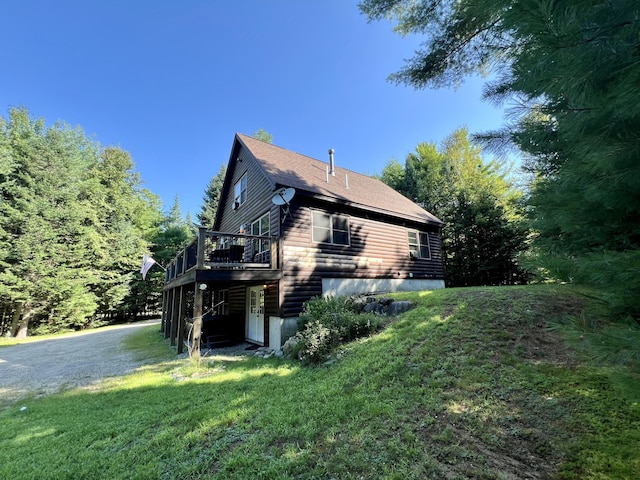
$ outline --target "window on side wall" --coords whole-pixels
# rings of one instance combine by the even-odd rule
[[[312,211],[312,241],[318,243],[327,243],[339,245],[350,245],[349,224],[349,219],[345,216],[316,211]]]
[[[430,245],[429,241],[429,237],[427,233],[423,232],[415,231],[411,230],[407,232],[408,236],[408,240],[409,250],[411,258],[431,259]]]
[[[237,208],[245,202],[247,198],[247,174],[245,173],[241,178],[235,185],[234,192],[234,208]]]

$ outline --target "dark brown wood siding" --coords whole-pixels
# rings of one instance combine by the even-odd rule
[[[270,212],[271,235],[279,235],[279,207],[273,204],[271,200],[273,196],[274,187],[266,177],[254,158],[245,149],[240,149],[239,156],[230,184],[229,193],[221,206],[224,209],[218,229],[223,232],[237,233],[242,225],[248,226],[267,212]],[[247,174],[247,200],[237,208],[234,208],[234,198],[235,186],[245,173]]]
[[[231,315],[239,315],[244,317],[246,312],[246,286],[231,286],[229,289],[229,310]]]
[[[243,286],[230,286],[228,295],[229,307],[229,315],[233,324],[233,330],[237,339],[244,339],[245,335],[246,309],[246,288]]]
[[[303,302],[314,296],[322,295],[322,278],[399,279],[444,279],[444,271],[441,256],[439,229],[422,224],[414,224],[398,221],[394,223],[387,219],[371,215],[365,216],[361,211],[344,209],[350,225],[350,245],[344,246],[312,242],[311,227],[311,211],[316,210],[335,214],[340,210],[334,206],[311,201],[306,203],[292,202],[291,212],[283,228],[282,257],[283,317],[299,315]],[[410,258],[407,234],[408,230],[428,232],[432,259],[414,259]]]
[[[379,212],[365,212],[360,209],[306,195],[303,191],[298,192],[291,203],[290,212],[280,227],[283,211],[271,201],[275,189],[280,186],[271,183],[251,154],[242,147],[238,152],[238,158],[228,185],[228,191],[221,206],[223,210],[217,230],[233,233],[238,232],[244,224],[248,229],[251,223],[266,213],[270,212],[270,234],[277,237],[283,232],[277,265],[281,267],[282,277],[278,285],[267,289],[265,293],[265,341],[268,337],[268,316],[290,317],[298,315],[304,302],[310,298],[322,294],[322,278],[387,279],[445,279],[441,255],[439,228],[389,217]],[[311,236],[311,213],[313,209],[333,214],[338,213],[350,217],[350,242],[348,246],[314,243]],[[410,259],[407,233],[409,229],[428,232],[431,250],[431,259]],[[246,283],[239,287],[233,287],[230,292],[231,309],[246,316]],[[247,174],[247,201],[234,209],[234,185]]]
[[[265,291],[265,320],[270,316],[280,316],[279,293],[278,284],[274,284],[272,285],[268,285]]]

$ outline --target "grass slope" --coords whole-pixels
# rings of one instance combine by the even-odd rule
[[[169,358],[155,326],[132,338],[132,347],[148,356],[145,345],[155,350],[158,362],[134,375],[106,382],[98,388],[71,390],[55,396],[28,400],[0,409],[0,478],[185,479],[195,478],[248,479],[371,479],[475,478],[488,479],[552,478],[569,479],[640,478],[640,413],[638,376],[629,371],[588,365],[576,359],[555,334],[546,329],[547,322],[558,316],[581,313],[585,300],[568,287],[533,287],[458,289],[397,295],[419,304],[378,335],[346,346],[338,362],[328,367],[307,368],[294,361],[275,359],[206,359],[198,366]]]

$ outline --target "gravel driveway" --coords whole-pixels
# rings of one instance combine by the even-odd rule
[[[123,339],[141,327],[160,323],[156,320],[110,327],[7,347],[0,348],[0,402],[16,400],[30,394],[41,395],[53,393],[65,387],[86,386],[95,383],[105,377],[124,375],[143,365],[143,361],[137,360],[123,348]]]

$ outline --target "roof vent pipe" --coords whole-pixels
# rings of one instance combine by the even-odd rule
[[[328,154],[329,152],[330,166],[330,172],[331,176],[335,176],[335,172],[334,155],[334,149],[329,149]]]

